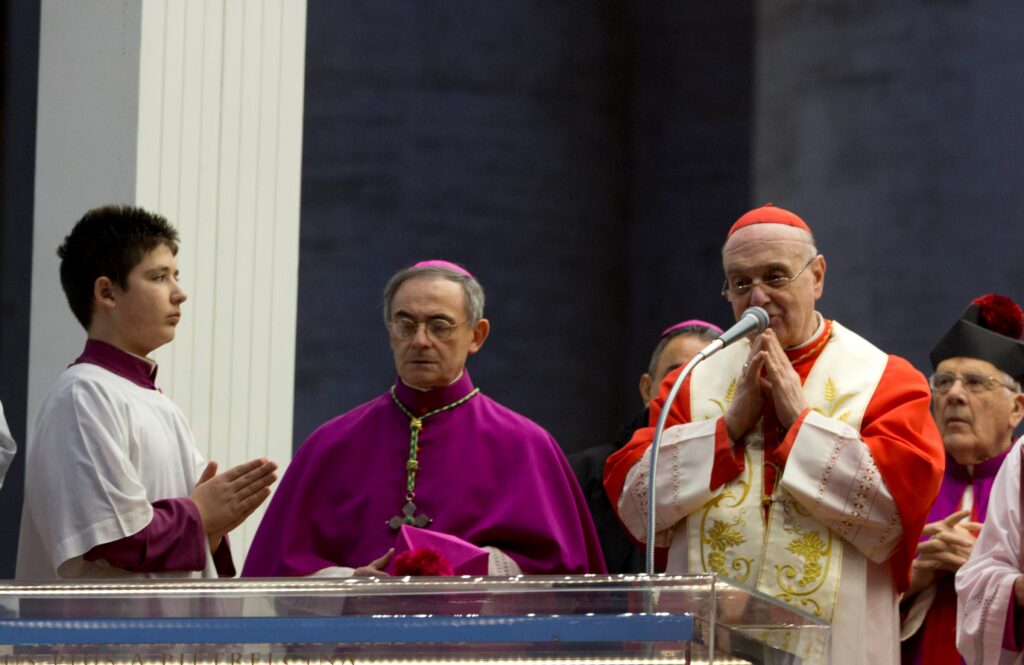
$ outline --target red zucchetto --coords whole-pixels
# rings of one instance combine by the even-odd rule
[[[787,210],[775,206],[770,202],[763,206],[747,212],[736,221],[729,231],[727,237],[731,237],[735,232],[742,228],[756,224],[772,223],[790,226],[811,232],[809,226],[797,215]]]

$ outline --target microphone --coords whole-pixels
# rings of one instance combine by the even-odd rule
[[[767,327],[769,322],[769,314],[762,308],[755,305],[746,309],[734,325],[724,332],[715,340],[702,349],[699,355],[705,358],[741,339],[762,333]]]
[[[767,328],[769,321],[769,314],[761,307],[753,306],[746,309],[736,323],[698,353],[684,368],[677,377],[670,391],[657,421],[651,449],[649,469],[646,562],[646,571],[648,575],[654,575],[654,548],[656,493],[656,474],[658,455],[667,418],[673,403],[684,381],[698,363],[734,342],[752,335],[761,333]]]

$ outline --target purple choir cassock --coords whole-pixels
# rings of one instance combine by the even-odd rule
[[[605,572],[605,565],[586,503],[564,456],[553,437],[536,424],[479,393],[454,408],[427,417],[420,432],[415,494],[416,513],[433,519],[426,529],[456,536],[478,546],[498,548],[528,574],[576,574]],[[322,425],[300,447],[279,485],[252,544],[242,574],[249,577],[306,576],[331,567],[360,567],[371,563],[395,545],[397,531],[386,524],[392,517],[401,516],[407,493],[406,467],[410,445],[410,420],[388,393]],[[467,370],[451,386],[423,392],[396,381],[395,396],[417,418],[464,398],[475,390]]]
[[[935,593],[920,628],[902,643],[902,664],[915,665],[950,663],[962,663],[963,659],[956,651],[955,641],[957,606],[957,598],[954,586],[954,576],[950,574],[938,580],[935,585]],[[966,489],[971,488],[970,520],[983,523],[987,514],[989,499],[996,475],[1012,448],[975,466],[971,469],[946,455],[946,467],[939,493],[930,511],[926,523],[930,524],[944,519],[963,508]],[[930,536],[923,536],[921,540],[927,540]]]
[[[940,490],[927,519],[927,524],[944,519],[958,510],[967,487],[972,487],[971,520],[983,523],[987,512],[989,498],[995,477],[1011,449],[1007,449],[998,455],[974,466],[970,471],[967,466],[958,463],[947,455],[946,460],[946,468]]]

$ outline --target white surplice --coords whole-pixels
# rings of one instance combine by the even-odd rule
[[[183,412],[163,392],[142,387],[98,365],[83,363],[65,369],[43,399],[32,440],[26,448],[26,482],[16,572],[17,579],[140,577],[216,577],[217,573],[207,544],[206,570],[134,573],[109,565],[105,560],[87,561],[81,556],[97,545],[113,542],[141,531],[153,518],[152,501],[189,496],[205,464]]]
[[[991,490],[985,522],[969,559],[957,572],[955,581],[958,598],[957,617],[957,647],[967,663],[974,665],[1006,665],[1024,663],[1024,654],[1003,649],[1003,642],[1008,610],[1013,599],[1013,587],[1015,579],[1022,574],[1021,545],[1022,531],[1021,498],[1021,438],[1015,444],[997,474]]]

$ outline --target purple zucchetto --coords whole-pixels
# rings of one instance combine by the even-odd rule
[[[702,320],[691,319],[673,325],[667,328],[659,335],[659,339],[663,339],[675,331],[683,328],[692,327],[702,327],[713,331],[719,334],[723,334],[723,331],[719,326]]]
[[[434,260],[428,260],[420,261],[412,265],[411,268],[426,268],[431,267],[444,268],[456,272],[472,279],[476,278],[465,268],[457,264],[444,260],[432,259]]]

